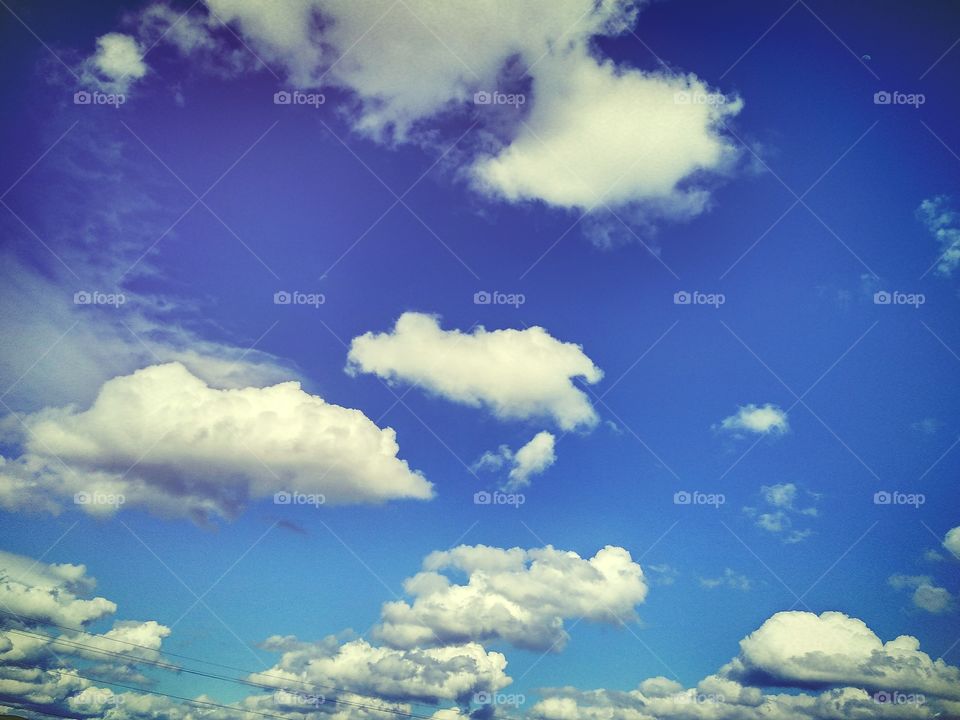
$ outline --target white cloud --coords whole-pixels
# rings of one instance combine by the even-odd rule
[[[598,418],[585,393],[575,386],[573,378],[581,378],[590,385],[599,382],[603,374],[578,345],[553,338],[544,328],[535,326],[523,330],[507,329],[488,331],[481,326],[470,333],[441,329],[437,317],[421,313],[407,312],[400,316],[392,332],[374,334],[369,332],[352,340],[348,356],[347,371],[352,374],[371,373],[388,380],[412,383],[451,401],[473,406],[486,406],[500,419],[524,419],[550,417],[564,430],[595,426]]]
[[[751,587],[751,581],[745,576],[736,572],[730,568],[726,568],[721,576],[714,578],[700,578],[700,585],[707,589],[715,589],[720,587],[724,587],[744,591],[748,591]]]
[[[754,518],[756,526],[770,533],[782,534],[781,538],[784,543],[791,544],[802,542],[814,532],[809,529],[794,529],[794,519],[804,520],[818,515],[818,510],[815,504],[805,508],[796,506],[800,493],[796,485],[792,483],[781,483],[762,487],[760,493],[764,503],[768,506],[768,511],[762,512],[757,507],[745,507],[744,510],[747,515]],[[821,497],[817,494],[806,490],[806,495],[816,503]]]
[[[940,614],[952,609],[953,605],[953,598],[947,589],[935,585],[931,577],[927,576],[910,576],[899,574],[890,577],[888,581],[893,588],[900,589],[913,589],[912,602],[918,608],[934,614]]]
[[[588,559],[549,547],[526,550],[515,548],[509,550],[480,545],[459,547],[449,551],[431,553],[424,562],[424,570],[406,581],[404,585],[406,592],[415,598],[411,604],[400,600],[383,604],[382,621],[375,635],[391,646],[406,648],[427,645],[504,640],[519,647],[545,651],[560,651],[568,639],[564,626],[564,618],[583,618],[597,622],[618,624],[635,618],[634,607],[645,599],[647,588],[643,572],[624,548],[607,546]],[[456,584],[442,571],[466,573],[466,584]]]
[[[393,429],[378,427],[360,411],[334,405],[303,391],[297,381],[264,388],[218,389],[210,387],[177,362],[149,367],[105,382],[91,408],[81,412],[72,407],[45,410],[26,417],[25,453],[16,463],[7,463],[0,486],[11,484],[11,476],[55,496],[72,498],[75,493],[88,492],[94,501],[80,507],[92,513],[110,513],[118,509],[109,496],[123,495],[125,506],[141,506],[168,516],[235,516],[249,498],[261,498],[279,491],[322,494],[329,503],[377,502],[403,498],[426,499],[432,496],[432,485],[397,456],[398,447]],[[32,508],[32,496],[26,496],[21,504]]]
[[[741,641],[739,656],[725,667],[722,674],[742,682],[765,685],[791,685],[797,687],[832,687],[845,685],[858,686],[869,691],[898,690],[904,692],[919,692],[960,701],[960,669],[948,665],[942,660],[934,660],[920,650],[918,640],[910,636],[901,636],[884,644],[863,621],[838,612],[825,612],[818,616],[810,612],[788,611],[775,614],[758,629]]]
[[[936,263],[936,268],[938,273],[945,276],[950,276],[960,263],[960,214],[952,208],[950,198],[941,195],[924,200],[917,211],[917,215],[933,236],[940,248],[940,255]]]
[[[738,433],[743,431],[761,435],[780,434],[787,432],[789,428],[787,413],[775,405],[768,403],[762,406],[751,404],[739,407],[737,413],[724,419],[719,426],[723,430]]]
[[[960,526],[953,528],[946,533],[943,543],[943,547],[949,551],[955,558],[960,559]]]
[[[87,78],[91,76],[97,84],[112,92],[126,92],[131,84],[145,76],[148,69],[142,58],[143,52],[136,38],[122,33],[111,32],[96,38],[97,51],[87,60]]]
[[[85,565],[59,564],[48,564],[33,561],[29,558],[0,550],[0,610],[65,625],[82,625],[113,613],[116,609],[116,604],[102,597],[82,599],[83,595],[90,593],[95,586],[95,581],[87,575]]]
[[[180,22],[171,11],[145,10],[140,30],[143,42],[165,41],[216,73],[239,72],[248,64],[223,39],[222,21],[229,24],[258,57],[293,85],[301,88],[336,87],[352,96],[351,119],[355,130],[382,141],[435,143],[443,118],[477,116],[480,123],[460,165],[478,191],[510,202],[541,201],[554,207],[584,209],[605,202],[636,226],[657,218],[683,219],[700,213],[710,204],[704,176],[728,172],[738,153],[732,141],[722,133],[723,123],[741,112],[742,100],[715,91],[695,75],[664,68],[651,73],[596,57],[595,36],[619,36],[634,26],[643,0],[481,0],[467,5],[418,0],[395,3],[390,0],[278,0],[267,5],[255,0],[205,0],[207,12],[192,12]],[[520,109],[472,105],[474,93],[499,91],[522,94],[525,101]]]
[[[304,643],[291,638],[272,637],[265,644],[266,649],[283,650],[283,655],[275,667],[251,676],[252,681],[284,687],[310,687],[311,683],[336,687],[345,691],[395,700],[430,701],[441,699],[463,701],[477,692],[500,690],[512,681],[504,673],[507,663],[502,653],[485,651],[482,646],[476,643],[421,649],[398,649],[386,647],[376,647],[359,638],[337,646],[334,642]],[[289,681],[299,681],[306,685],[294,685]]]
[[[797,494],[797,487],[792,483],[784,483],[767,486],[761,486],[761,492],[764,499],[767,503],[776,507],[785,508],[792,508]]]
[[[556,459],[555,450],[555,436],[547,431],[541,431],[527,443],[515,452],[503,444],[496,452],[490,451],[486,452],[475,465],[475,469],[488,469],[499,470],[506,464],[511,466],[508,475],[508,482],[503,485],[503,490],[512,491],[529,485],[531,477],[541,473],[553,465]]]
[[[617,207],[648,200],[664,203],[695,214],[704,207],[704,193],[680,189],[681,182],[699,170],[724,167],[734,151],[715,131],[722,120],[737,113],[742,105],[714,93],[694,76],[649,73],[616,67],[612,62],[597,62],[583,46],[566,54],[551,54],[538,65],[533,86],[534,100],[530,115],[510,144],[495,156],[479,160],[473,173],[483,189],[510,201],[539,200],[556,207],[588,209],[604,204]],[[710,96],[721,101],[714,103],[678,102],[678,99]]]

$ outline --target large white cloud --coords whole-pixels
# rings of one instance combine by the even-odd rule
[[[523,330],[507,329],[488,331],[481,326],[469,334],[456,330],[443,330],[435,316],[407,311],[399,317],[392,332],[382,333],[369,332],[353,339],[349,350],[347,371],[352,374],[371,373],[388,380],[412,383],[449,400],[472,406],[487,406],[500,419],[552,418],[563,430],[595,426],[598,418],[585,393],[575,386],[573,378],[594,384],[604,375],[577,344],[556,340],[543,328],[535,326]]]
[[[30,493],[19,500],[29,507],[37,489],[72,498],[75,493],[88,492],[84,509],[98,514],[116,511],[115,499],[122,494],[124,506],[141,505],[163,514],[198,517],[235,515],[249,498],[260,498],[280,491],[321,494],[328,503],[377,502],[402,498],[428,499],[432,496],[432,485],[397,456],[398,447],[393,429],[378,427],[360,411],[334,405],[303,391],[297,381],[263,388],[219,389],[210,387],[177,362],[149,367],[105,382],[91,408],[81,412],[72,407],[44,410],[26,418],[25,455],[3,468],[0,485],[25,482]]]
[[[740,642],[741,654],[723,670],[728,677],[755,684],[788,685],[803,687],[857,686],[870,691],[895,691],[922,693],[960,701],[960,670],[922,652],[916,638],[904,635],[884,643],[862,620],[837,612],[825,612],[818,616],[809,612],[789,611],[775,614],[759,628]]]
[[[621,215],[641,225],[656,217],[685,218],[702,212],[710,202],[703,176],[726,172],[736,154],[732,141],[722,133],[723,123],[739,113],[743,102],[714,90],[695,75],[664,67],[654,72],[622,66],[596,56],[593,37],[622,35],[634,26],[643,0],[481,0],[471,3],[376,0],[280,0],[267,4],[254,0],[205,0],[207,12],[198,9],[182,19],[179,13],[148,8],[140,28],[143,43],[163,40],[217,73],[249,67],[222,38],[221,21],[229,24],[254,54],[290,83],[301,88],[338,87],[351,97],[349,116],[355,129],[383,141],[435,141],[445,118],[478,116],[477,140],[461,162],[465,175],[479,191],[512,202],[535,200],[557,207],[586,209],[605,204],[631,211]],[[474,94],[499,91],[524,96],[522,107],[472,106]]]
[[[568,640],[563,620],[574,617],[615,624],[635,619],[635,606],[646,598],[647,587],[643,571],[624,548],[607,546],[587,560],[571,551],[561,551],[549,546],[537,549],[503,549],[479,545],[432,553],[424,560],[423,571],[404,582],[405,591],[415,598],[411,604],[401,600],[383,604],[381,625],[375,631],[378,638],[397,648],[504,640],[519,647],[547,651],[560,651]],[[446,573],[465,573],[466,584],[455,584]]]

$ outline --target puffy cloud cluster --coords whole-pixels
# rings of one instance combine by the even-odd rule
[[[234,516],[249,498],[263,497],[279,491],[322,494],[329,503],[379,502],[397,498],[429,499],[432,485],[397,456],[398,447],[393,429],[378,427],[360,411],[334,405],[303,391],[296,381],[263,388],[219,389],[210,387],[177,362],[149,367],[105,382],[91,408],[81,412],[72,407],[45,410],[26,417],[25,455],[4,467],[0,483],[8,489],[0,498],[9,506],[32,507],[37,490],[68,499],[84,492],[81,508],[93,513],[111,513],[121,506],[142,506],[162,514],[203,518],[213,515]]]
[[[762,406],[751,404],[740,406],[735,414],[723,419],[719,426],[721,430],[737,433],[749,433],[761,435],[772,435],[783,434],[789,430],[787,413],[775,405],[768,403]]]
[[[691,689],[665,676],[643,680],[634,691],[582,690],[569,687],[543,690],[540,701],[531,709],[530,717],[540,720],[850,720],[854,718],[880,718],[890,720],[960,719],[960,670],[921,652],[916,638],[906,636],[884,643],[861,621],[839,613],[779,612],[767,620],[759,629],[741,641],[741,654],[716,674],[706,677]],[[765,693],[763,687],[787,688],[790,693]]]
[[[99,678],[144,681],[137,668],[137,660],[156,660],[163,641],[170,633],[169,628],[155,621],[114,621],[111,628],[102,633],[51,630],[48,623],[70,627],[82,627],[92,622],[105,620],[116,612],[117,604],[103,597],[86,598],[94,592],[96,583],[83,565],[49,564],[0,550],[0,703],[11,699],[42,711],[52,708],[59,710],[85,708],[93,690],[109,693],[105,688],[94,688],[91,682],[76,676],[73,663],[85,660],[85,667],[92,667]],[[97,715],[88,708],[84,716]],[[122,652],[122,658],[107,654]]]
[[[614,624],[635,619],[635,606],[646,598],[647,586],[643,571],[624,548],[607,546],[587,560],[571,551],[561,551],[549,546],[537,549],[503,549],[479,545],[432,553],[424,560],[423,571],[408,579],[403,587],[414,599],[411,604],[401,600],[384,603],[381,624],[376,630],[376,636],[390,646],[405,648],[503,640],[521,648],[549,651],[561,651],[568,639],[563,620],[573,617]],[[454,583],[446,573],[464,573],[465,584]]]
[[[333,687],[356,694],[402,701],[428,701],[447,700],[466,702],[474,693],[499,691],[511,682],[504,671],[508,662],[501,653],[487,651],[476,642],[442,647],[401,649],[374,646],[363,640],[355,640],[339,645],[334,641],[304,643],[291,638],[271,637],[265,643],[265,649],[282,650],[283,654],[276,666],[251,676],[253,681],[285,687]]]
[[[943,660],[933,660],[919,649],[919,642],[912,636],[901,636],[885,643],[861,620],[836,612],[825,612],[819,615],[808,612],[793,611],[776,613],[740,643],[740,653],[722,672],[728,677],[752,684],[815,687],[855,686],[870,691],[894,690],[927,694],[952,700],[960,700],[960,669],[946,664]]]
[[[552,418],[563,430],[595,426],[598,418],[585,393],[574,385],[574,377],[591,384],[599,382],[604,374],[578,345],[557,340],[542,328],[487,330],[480,326],[471,333],[442,329],[436,316],[408,311],[400,316],[391,332],[381,333],[369,332],[352,340],[348,356],[348,372],[374,374],[389,381],[410,382],[451,401],[475,407],[486,406],[500,419]]]
[[[142,43],[171,45],[193,63],[216,73],[245,71],[254,64],[223,39],[235,31],[252,54],[300,88],[336,87],[353,97],[352,124],[357,131],[384,141],[409,141],[435,135],[446,117],[478,115],[480,140],[464,164],[464,176],[481,192],[511,202],[536,201],[560,208],[589,210],[606,205],[630,209],[629,218],[686,218],[704,211],[710,200],[702,175],[726,173],[738,153],[722,129],[743,108],[741,99],[714,90],[695,75],[663,67],[654,72],[621,66],[597,56],[594,37],[622,35],[635,25],[642,0],[485,0],[464,5],[420,0],[395,3],[390,0],[283,0],[266,4],[252,0],[205,0],[206,8],[182,14],[160,3],[143,10],[139,31]],[[138,58],[115,51],[110,67],[132,79],[146,73],[132,61]],[[487,97],[520,95],[525,102],[502,107],[496,101],[474,105],[477,92]],[[128,45],[135,39],[111,33],[100,40]]]
[[[504,490],[511,491],[528,486],[532,476],[542,473],[556,461],[555,446],[555,436],[547,431],[542,431],[515,452],[505,445],[501,446],[496,452],[487,451],[474,466],[478,469],[498,470],[509,465],[508,480],[503,486]]]
[[[10,613],[38,618],[45,621],[67,625],[81,625],[112,614],[116,609],[116,604],[102,597],[83,599],[95,586],[95,581],[87,575],[85,565],[36,563],[25,557],[0,550],[0,609]]]

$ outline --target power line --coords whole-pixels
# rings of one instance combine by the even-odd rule
[[[236,678],[215,674],[158,661],[119,653],[58,637],[16,629],[8,629],[6,632],[43,639],[53,643],[63,644],[90,652],[119,658],[129,663],[140,664],[146,664],[179,673],[185,673],[209,679],[235,683],[258,689],[276,691],[285,689],[274,685],[268,685],[241,678]],[[393,708],[382,707],[336,698],[324,698],[324,702],[373,711],[379,711],[417,720],[431,720],[431,716],[412,713]]]
[[[436,712],[438,705],[415,701],[404,701],[390,700],[371,694],[366,695],[352,691],[340,689],[333,685],[260,672],[254,672],[236,667],[172,652],[164,651],[148,646],[62,625],[41,619],[7,612],[0,610],[0,614],[16,618],[21,621],[28,620],[41,624],[145,650],[155,654],[181,658],[208,665],[232,670],[250,676],[257,676],[279,680],[285,683],[297,683],[312,689],[319,688],[329,689],[339,693],[344,692],[363,698],[373,698],[383,701],[423,707]],[[145,664],[178,673],[184,673],[216,680],[235,683],[259,689],[275,691],[285,689],[276,685],[267,685],[243,678],[230,677],[161,661],[108,650],[72,639],[9,627],[6,632],[29,636],[91,652],[118,658],[130,664]],[[426,715],[339,698],[324,698],[324,701],[339,705],[380,712],[415,720],[432,720],[432,715]],[[503,720],[516,720],[509,716],[503,715]],[[140,690],[135,687],[129,687],[134,690]]]
[[[29,621],[67,631],[114,642],[166,656],[179,658],[248,675],[279,680],[287,683],[294,682],[310,688],[322,688],[341,693],[346,693],[364,697],[359,693],[343,689],[333,685],[309,681],[263,672],[254,672],[238,667],[193,657],[99,634],[85,630],[62,625],[41,619],[0,610],[0,614],[15,618],[21,621]],[[148,660],[125,655],[85,645],[74,640],[62,639],[54,636],[36,633],[44,638],[64,642],[73,642],[79,647],[85,647],[98,652],[117,655],[131,662],[141,662],[176,671],[191,672],[189,668],[183,668],[172,664],[152,662]],[[434,709],[435,705],[416,701],[405,702],[405,704]],[[226,681],[244,682],[233,678],[217,677]],[[275,686],[264,686],[275,690]],[[201,671],[191,671],[199,675]],[[377,708],[388,712],[386,708]]]

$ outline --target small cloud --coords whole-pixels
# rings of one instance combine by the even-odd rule
[[[758,516],[756,524],[760,527],[771,532],[780,532],[790,526],[790,520],[783,511],[778,511],[774,513],[764,513]]]
[[[662,564],[658,565],[650,565],[645,568],[650,576],[653,583],[661,585],[672,585],[680,574],[677,570],[668,564]]]
[[[542,473],[556,461],[555,446],[555,436],[547,431],[541,431],[526,444],[515,452],[505,445],[501,445],[497,451],[487,451],[473,466],[473,470],[499,470],[509,465],[508,481],[503,485],[503,489],[509,491],[528,486],[531,477]]]
[[[121,33],[111,32],[97,38],[97,48],[94,54],[85,61],[84,75],[89,83],[113,92],[126,92],[134,81],[140,79],[146,75],[148,68],[143,59],[143,52],[135,37]]]
[[[767,532],[778,534],[783,532],[782,541],[788,544],[800,543],[814,533],[811,529],[794,529],[794,519],[805,517],[816,517],[819,511],[814,505],[806,508],[796,507],[800,491],[793,482],[761,486],[760,494],[767,509],[747,506],[742,509],[746,515],[754,519],[756,525]],[[818,493],[805,492],[805,495],[815,503],[822,497]]]
[[[946,612],[953,608],[953,598],[948,590],[935,585],[929,576],[910,576],[897,574],[890,577],[888,581],[892,587],[899,590],[908,589],[914,589],[912,599],[914,606],[932,614],[938,614]]]
[[[926,435],[933,435],[938,431],[942,424],[941,422],[934,418],[928,418],[912,423],[911,428],[914,431]]]
[[[945,557],[940,553],[933,549],[928,549],[924,554],[924,560],[931,562],[941,562],[945,560]]]
[[[769,403],[762,406],[751,404],[739,407],[737,413],[724,419],[718,427],[722,430],[735,433],[746,432],[762,435],[778,435],[787,432],[789,428],[787,413],[775,405]]]
[[[797,492],[796,484],[791,483],[784,483],[774,485],[761,487],[761,492],[766,502],[771,505],[782,508],[792,508]]]
[[[722,586],[741,591],[748,591],[751,587],[751,581],[745,576],[737,573],[730,568],[726,568],[721,576],[717,578],[700,578],[699,582],[701,586],[707,589],[715,589]]]

